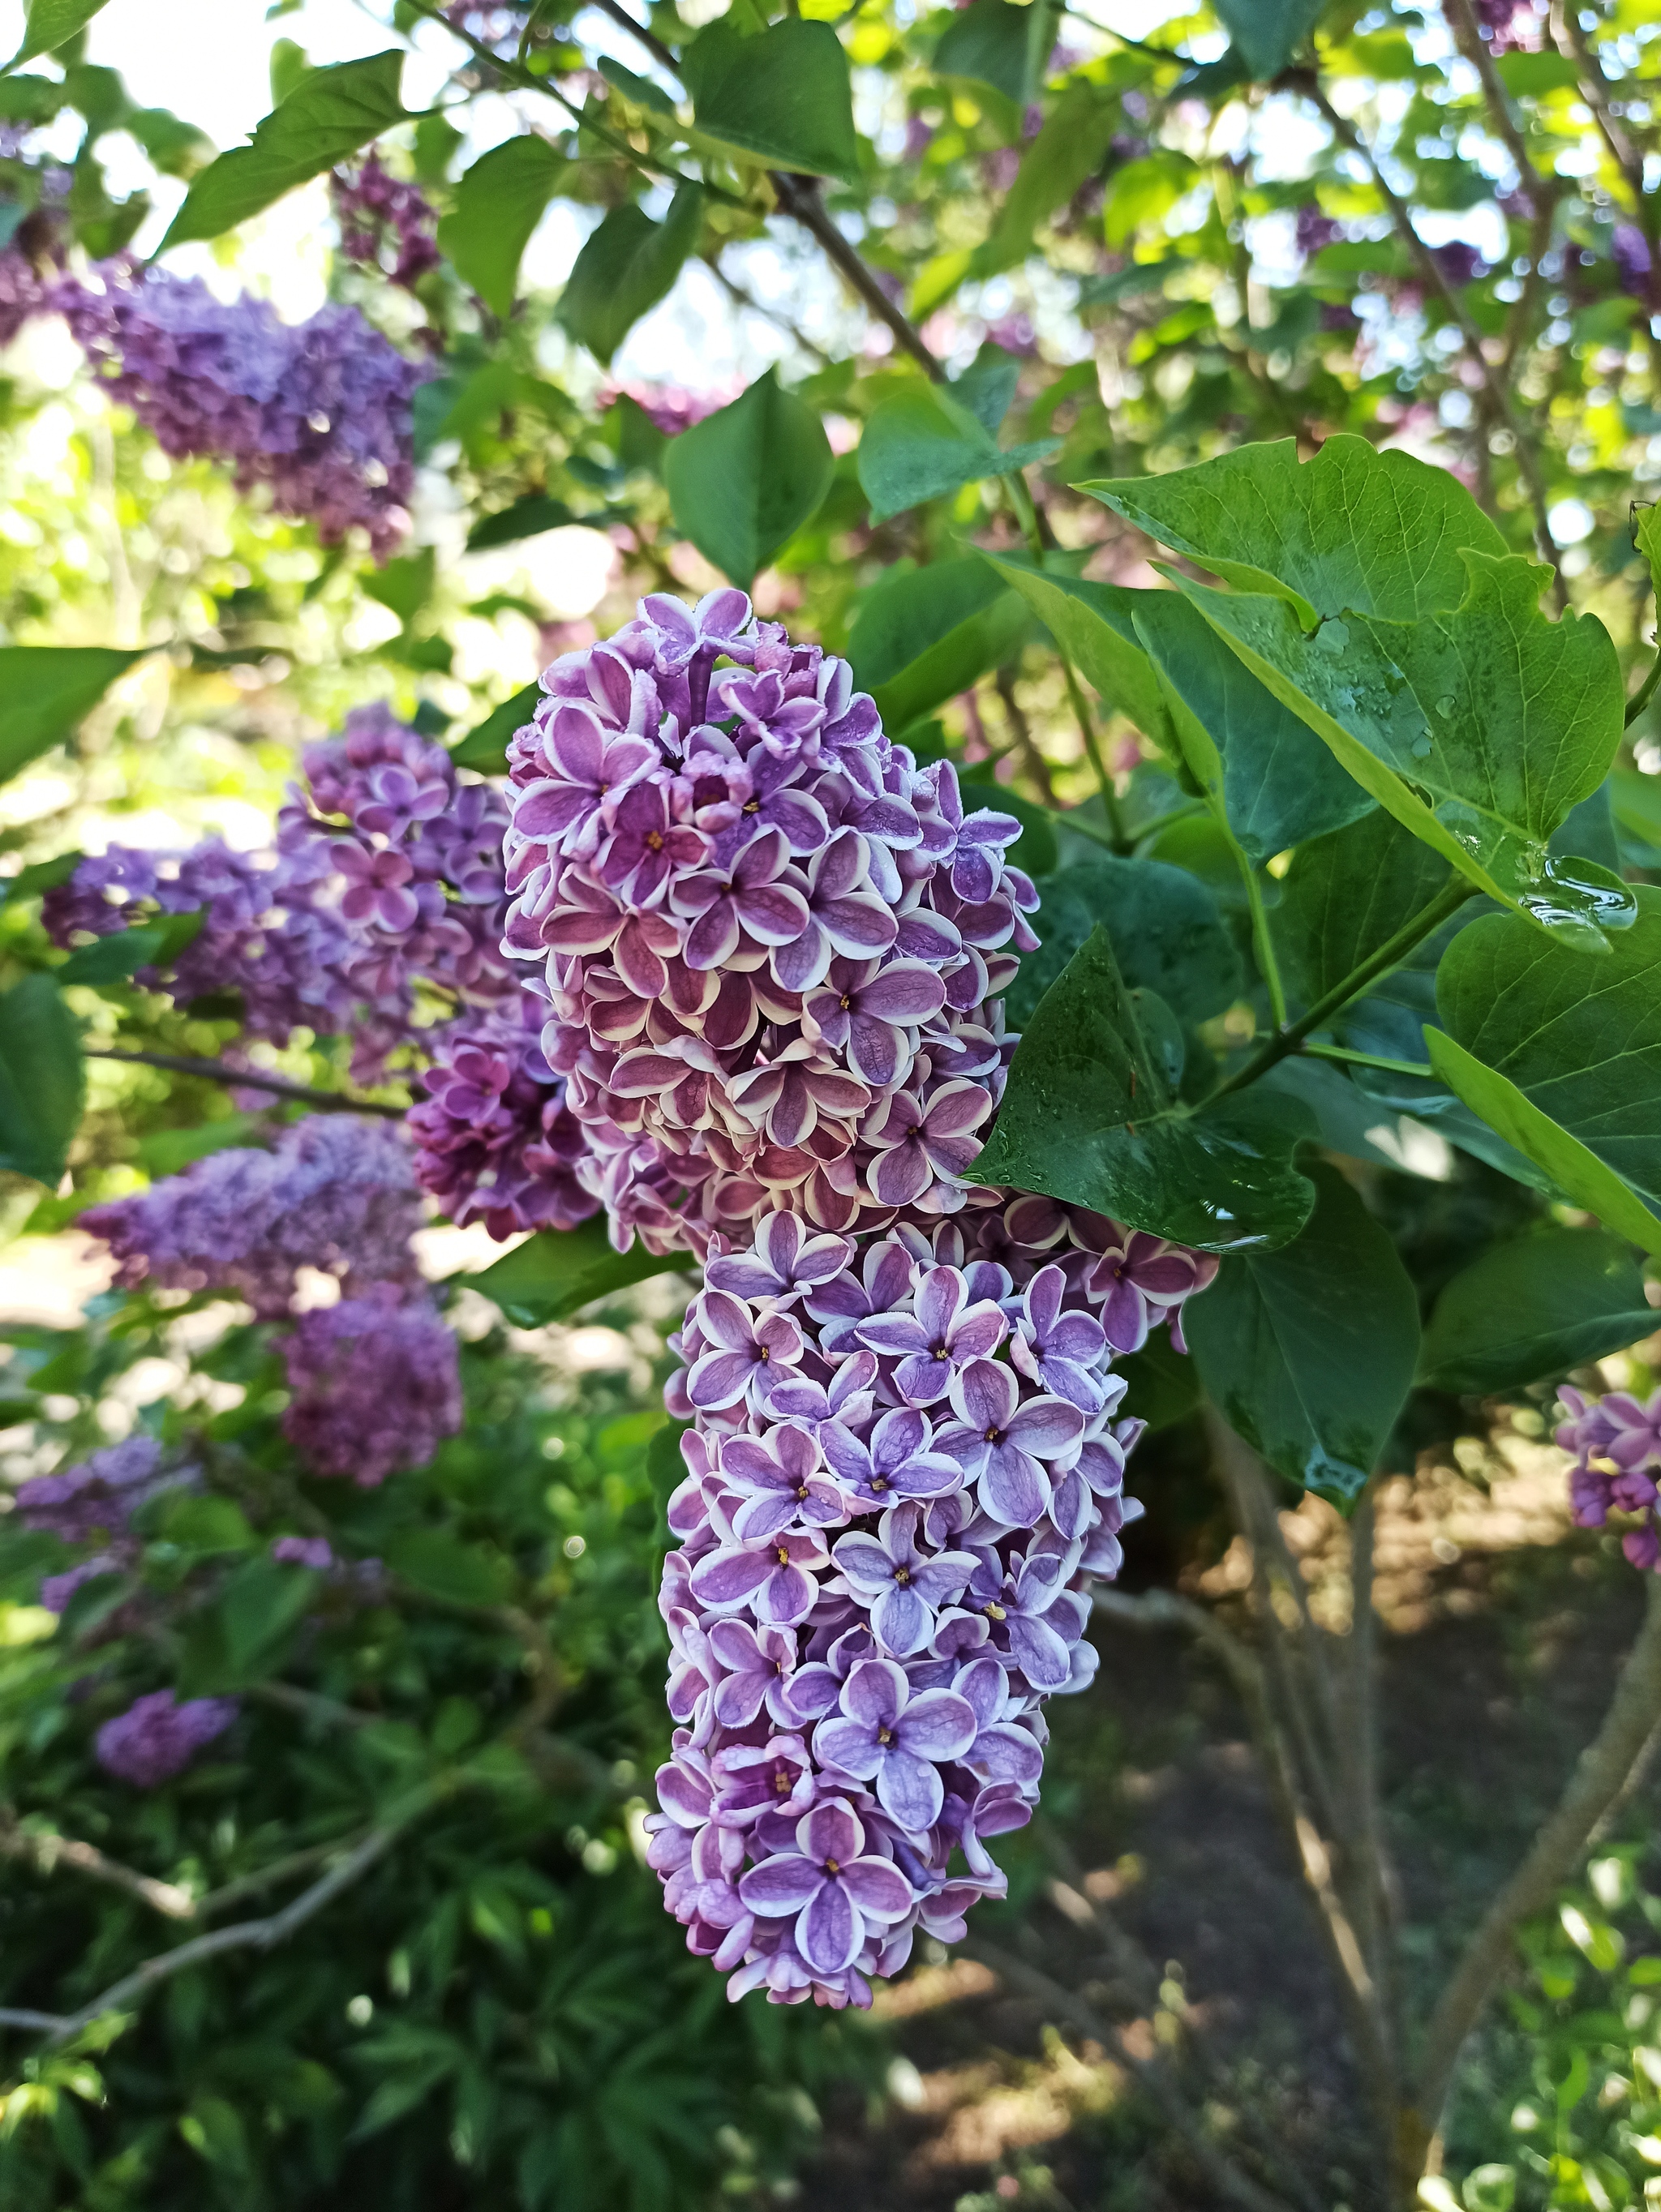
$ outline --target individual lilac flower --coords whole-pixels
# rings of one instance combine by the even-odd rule
[[[173,1690],[161,1690],[138,1698],[125,1712],[104,1724],[96,1733],[95,1751],[99,1763],[116,1778],[142,1789],[154,1789],[183,1771],[202,1748],[224,1733],[236,1718],[239,1708],[234,1699],[218,1698],[177,1701]]]
[[[1015,1560],[1010,1571],[995,1553],[982,1557],[969,1581],[964,1604],[982,1610],[991,1623],[990,1641],[995,1648],[1007,1654],[1034,1689],[1053,1692],[1067,1685],[1072,1669],[1068,1641],[1046,1616],[1063,1596],[1064,1563],[1053,1555],[1041,1554]]]
[[[781,1147],[797,1148],[806,1145],[823,1122],[852,1119],[869,1104],[871,1094],[867,1086],[838,1066],[834,1058],[806,1039],[799,1039],[732,1081],[729,1091],[735,1109],[757,1127],[764,1127],[771,1141]]]
[[[774,828],[761,834],[737,854],[726,877],[709,872],[691,874],[676,882],[672,899],[676,912],[691,922],[684,952],[688,967],[705,970],[720,967],[732,959],[745,936],[764,945],[782,945],[794,941],[807,926],[808,908],[801,893],[781,879],[787,863],[788,851],[782,833]]]
[[[787,1314],[769,1311],[756,1317],[746,1304],[721,1290],[711,1290],[702,1295],[697,1308],[701,1329],[712,1346],[693,1366],[687,1386],[693,1404],[704,1413],[735,1405],[764,1381],[771,1382],[779,1371],[799,1366],[804,1347],[799,1327]]]
[[[557,844],[578,853],[596,845],[604,827],[602,810],[607,799],[628,788],[660,763],[658,749],[642,736],[619,735],[606,729],[592,708],[577,702],[551,702],[543,722],[539,708],[533,765],[543,773],[525,784],[516,799],[514,816],[514,839]]]
[[[738,1886],[745,1904],[765,1917],[794,1917],[795,1940],[804,1961],[817,1974],[836,1974],[854,1964],[872,1932],[903,1917],[911,1906],[912,1888],[890,1860],[866,1853],[864,1828],[846,1799],[837,1797],[818,1805],[796,1825],[796,1851],[777,1853],[749,1869]]]
[[[989,1359],[1002,1340],[1008,1327],[1004,1313],[992,1299],[973,1300],[966,1276],[959,1270],[945,1267],[928,1269],[917,1282],[912,1311],[877,1315],[858,1324],[858,1340],[879,1354],[899,1359],[894,1373],[895,1387],[909,1405],[928,1406],[945,1397],[968,1361]]]
[[[806,1618],[818,1597],[812,1571],[824,1565],[828,1553],[818,1531],[785,1529],[756,1541],[726,1544],[703,1557],[693,1568],[689,1588],[697,1601],[712,1611],[733,1613],[747,1607],[759,1625],[790,1628]]]
[[[840,1421],[830,1419],[820,1431],[819,1443],[826,1464],[854,1511],[876,1512],[909,1499],[934,1499],[961,1486],[963,1472],[955,1462],[929,1449],[933,1430],[926,1416],[910,1407],[885,1412],[873,1426],[867,1443]]]
[[[858,1274],[851,1268],[812,1292],[804,1302],[805,1311],[820,1328],[825,1350],[838,1357],[855,1347],[859,1325],[872,1316],[897,1308],[910,1297],[918,1263],[901,1243],[886,1238],[869,1245],[860,1258]]]
[[[825,1765],[860,1780],[873,1780],[878,1802],[902,1828],[916,1832],[931,1826],[940,1813],[945,1795],[938,1765],[960,1758],[974,1743],[977,1725],[973,1706],[953,1691],[940,1688],[913,1693],[904,1669],[890,1658],[863,1661],[851,1670],[842,1692],[839,1716],[820,1723],[814,1734],[814,1751]]]
[[[426,1297],[404,1299],[396,1285],[378,1285],[372,1294],[311,1310],[301,1316],[285,1348],[287,1377],[292,1395],[283,1422],[284,1434],[316,1474],[353,1480],[359,1487],[375,1487],[395,1470],[427,1466],[445,1438],[459,1431],[462,1413],[457,1340]]]
[[[741,1620],[722,1619],[712,1623],[707,1640],[709,1650],[723,1672],[714,1693],[714,1716],[723,1728],[744,1729],[754,1721],[764,1705],[773,1723],[787,1731],[800,1723],[789,1702],[789,1690],[798,1656],[797,1638],[788,1630],[764,1627],[757,1630]]]
[[[799,784],[800,763],[764,751],[752,755],[746,763],[735,752],[728,758],[716,752],[710,742],[715,732],[700,732],[701,749],[688,754],[683,766],[683,779],[690,779],[691,804],[708,811],[708,819],[697,823],[715,832],[713,856],[716,865],[725,868],[741,848],[771,829],[782,835],[793,858],[819,854],[831,832],[824,806]],[[720,777],[719,796],[711,788],[711,777]]]
[[[1195,1255],[1149,1232],[1126,1231],[1109,1223],[1105,1228],[1110,1240],[1085,1274],[1084,1291],[1092,1303],[1099,1302],[1101,1323],[1108,1342],[1117,1352],[1127,1353],[1141,1349],[1152,1324],[1168,1305],[1180,1302],[1197,1286],[1200,1270]]]
[[[769,1738],[763,1745],[736,1743],[717,1753],[715,1762],[715,1792],[709,1810],[723,1824],[743,1827],[764,1820],[799,1816],[812,1804],[818,1793],[818,1778],[802,1737],[792,1731]]]
[[[767,1442],[747,1437],[733,1437],[722,1445],[720,1456],[721,1473],[744,1501],[731,1512],[733,1535],[745,1544],[768,1538],[794,1524],[819,1528],[845,1521],[848,1512],[836,1483],[824,1471],[818,1442],[806,1428],[788,1420],[771,1431]]]
[[[934,1634],[935,1610],[958,1598],[976,1564],[971,1554],[953,1551],[927,1556],[918,1544],[922,1510],[910,1500],[890,1507],[883,1515],[874,1535],[855,1531],[838,1540],[830,1554],[836,1567],[861,1596],[871,1601],[870,1624],[882,1647],[898,1658],[924,1649]]]
[[[1066,1400],[1089,1417],[1098,1412],[1105,1401],[1104,1385],[1095,1370],[1106,1351],[1106,1336],[1103,1325],[1087,1313],[1062,1310],[1068,1280],[1062,1268],[1051,1265],[1038,1271],[1027,1287],[1011,1345],[1011,1357],[1019,1370],[1051,1395]]]
[[[1009,1674],[995,1658],[983,1656],[958,1668],[952,1679],[951,1688],[972,1707],[977,1729],[972,1746],[960,1756],[970,1770],[991,1783],[1027,1785],[1037,1783],[1043,1768],[1043,1747],[1031,1731],[1007,1717],[1010,1708]]]
[[[349,885],[340,904],[345,920],[371,921],[392,933],[407,933],[419,918],[421,908],[417,895],[408,888],[414,871],[406,854],[389,848],[372,852],[353,840],[337,840],[332,849],[334,864]]]
[[[750,1252],[715,1257],[706,1264],[704,1279],[709,1285],[752,1303],[764,1302],[781,1310],[795,1304],[804,1293],[818,1288],[842,1273],[853,1255],[853,1245],[843,1237],[808,1234],[799,1215],[776,1211],[764,1217],[756,1226]]]
[[[873,1419],[876,1404],[872,1385],[879,1373],[875,1354],[861,1351],[841,1361],[825,1385],[804,1374],[788,1374],[769,1389],[765,1410],[770,1417],[796,1421],[818,1437],[823,1452],[827,1425],[838,1424],[843,1431],[861,1428]]]
[[[963,1081],[946,1083],[934,1092],[926,1106],[916,1094],[899,1091],[874,1107],[861,1133],[878,1154],[868,1170],[869,1188],[880,1204],[897,1206],[918,1200],[937,1176],[944,1180],[959,1179],[983,1147],[974,1133],[992,1108],[992,1094],[977,1085]]]
[[[691,611],[672,595],[649,595],[640,603],[642,617],[654,625],[656,632],[656,665],[666,674],[683,670],[700,653],[720,654],[748,662],[753,653],[746,635],[751,612],[750,601],[740,590],[720,586],[703,596]]]
[[[977,1486],[981,1506],[992,1518],[1007,1527],[1031,1526],[1040,1519],[1050,1498],[1050,1478],[1043,1462],[1066,1456],[1083,1436],[1085,1422],[1078,1409],[1057,1399],[1040,1398],[1020,1404],[1016,1376],[989,1358],[971,1360],[952,1386],[951,1401],[958,1421],[939,1431],[935,1442],[939,1451],[957,1460]]]
[[[876,960],[831,962],[824,985],[808,993],[804,1003],[805,1024],[818,1039],[844,1054],[851,1071],[875,1090],[889,1089],[906,1080],[914,1060],[913,1032],[940,1013],[945,1003],[945,985],[936,971],[920,961],[899,960],[881,967]]]
[[[678,871],[697,867],[708,851],[708,842],[699,831],[671,821],[666,784],[654,777],[633,781],[604,805],[611,833],[602,849],[599,871],[605,884],[642,906],[654,903]]]
[[[869,890],[866,842],[856,830],[846,828],[822,844],[808,864],[803,893],[809,920],[800,936],[772,951],[771,970],[782,988],[806,992],[824,982],[836,957],[857,963],[872,961],[894,945],[899,926],[892,909]],[[942,985],[940,1001],[914,1018],[927,1019],[945,1001]],[[844,1022],[852,1010],[843,1007]]]

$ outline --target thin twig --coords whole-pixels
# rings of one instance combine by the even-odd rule
[[[717,254],[705,258],[705,264],[735,303],[770,321],[789,336],[799,347],[828,368],[835,365],[835,357],[809,337],[785,313],[765,305],[728,274]]]
[[[1020,706],[1015,689],[1015,672],[1012,664],[1006,663],[995,672],[994,681],[1011,735],[1012,746],[1023,770],[1036,785],[1044,805],[1053,809],[1056,800],[1048,764],[1035,742],[1026,714]]]
[[[87,1047],[86,1057],[144,1066],[217,1082],[228,1087],[257,1090],[310,1105],[318,1110],[358,1113],[401,1119],[408,1109],[404,1106],[355,1098],[295,1083],[289,1079],[259,1071],[240,1069],[212,1059],[148,1052]]]
[[[132,1897],[171,1919],[192,1919],[200,1908],[187,1888],[151,1878],[111,1858],[94,1844],[51,1831],[34,1830],[20,1825],[9,1808],[0,1814],[0,1855],[31,1865],[46,1876],[62,1866]]]

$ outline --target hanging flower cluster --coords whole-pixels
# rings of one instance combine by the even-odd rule
[[[99,1763],[117,1778],[140,1788],[153,1789],[170,1779],[189,1765],[199,1750],[224,1733],[236,1719],[240,1708],[236,1699],[220,1698],[190,1699],[179,1704],[172,1690],[163,1689],[139,1698],[126,1711],[100,1727],[94,1740]]]
[[[341,249],[347,258],[389,277],[391,282],[412,292],[422,277],[439,265],[441,258],[436,243],[435,211],[418,185],[395,179],[382,165],[378,152],[372,149],[356,172],[337,169],[330,176],[331,198],[341,234]]]
[[[670,1404],[694,1418],[681,1446],[690,1471],[668,1507],[679,1548],[666,1562],[660,1602],[674,1650],[669,1696],[675,1757],[660,1772],[648,1855],[692,1948],[732,1972],[731,1995],[763,1986],[776,2001],[868,2004],[868,1976],[897,1972],[918,1929],[947,1942],[961,1936],[969,1905],[1006,1887],[984,1841],[1030,1819],[1043,1766],[1044,1699],[1087,1685],[1097,1657],[1085,1637],[1090,1581],[1117,1573],[1122,1526],[1141,1510],[1123,1496],[1123,1462],[1142,1425],[1117,1416],[1126,1385],[1110,1366],[1211,1279],[1215,1263],[1043,1198],[1021,1197],[855,1239],[813,1230],[794,1213],[766,1214],[747,1249],[712,1255],[677,1346],[686,1365]]]
[[[1621,1536],[1621,1548],[1629,1563],[1640,1571],[1661,1573],[1661,1389],[1644,1403],[1628,1392],[1614,1392],[1593,1400],[1566,1383],[1557,1394],[1569,1417],[1555,1430],[1555,1442],[1575,1457],[1570,1477],[1571,1511],[1576,1525],[1592,1528],[1604,1526],[1611,1511],[1644,1517]]]
[[[618,1244],[703,1251],[779,1207],[837,1232],[896,1214],[955,1212],[966,1200],[963,1176],[1001,1091],[1009,1048],[997,1000],[1034,938],[1024,918],[1037,903],[1032,883],[1005,858],[1020,824],[997,811],[965,815],[950,764],[922,765],[884,734],[873,702],[854,690],[849,665],[753,619],[744,593],[720,589],[692,608],[659,595],[609,641],[564,657],[543,678],[546,697],[509,747],[514,803],[506,847],[511,904],[505,949],[540,963],[550,1010],[543,1045],[592,1149],[583,1179],[605,1202]]]
[[[228,303],[216,298],[202,281],[112,261],[82,281],[66,279],[51,296],[112,390],[173,457],[208,456],[231,465],[239,491],[265,483],[279,512],[313,521],[325,544],[334,544],[356,527],[365,531],[376,559],[385,560],[407,531],[414,478],[411,401],[428,369],[405,358],[353,307],[327,305],[301,325],[286,325],[270,304],[246,294]]]
[[[284,1432],[313,1473],[374,1488],[398,1468],[423,1467],[432,1460],[443,1439],[461,1427],[462,1407],[455,1339],[428,1297],[405,1299],[392,1285],[379,1284],[369,1293],[303,1312],[284,1348],[288,1382],[293,1395],[283,1420]]]
[[[15,1508],[24,1525],[70,1545],[95,1547],[88,1555],[40,1583],[38,1601],[49,1611],[61,1615],[79,1587],[98,1574],[125,1570],[137,1562],[143,1547],[130,1525],[136,1509],[165,1488],[192,1486],[198,1478],[192,1466],[169,1466],[156,1439],[137,1432],[119,1443],[91,1452],[86,1459],[53,1474],[36,1477],[21,1485],[16,1493]]]

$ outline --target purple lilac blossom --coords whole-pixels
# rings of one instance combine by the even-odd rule
[[[171,456],[210,456],[230,464],[240,491],[264,482],[280,513],[313,520],[326,544],[362,527],[377,559],[386,559],[411,526],[406,506],[413,492],[412,399],[428,370],[404,356],[352,307],[326,306],[301,325],[286,325],[270,304],[246,294],[230,303],[218,300],[202,281],[114,261],[58,286],[52,299],[116,398],[131,408]]]
[[[1614,1392],[1595,1400],[1565,1383],[1557,1394],[1569,1418],[1555,1428],[1555,1442],[1575,1458],[1570,1474],[1571,1513],[1577,1526],[1603,1528],[1612,1510],[1641,1518],[1621,1535],[1621,1548],[1629,1563],[1642,1571],[1661,1571],[1661,1389],[1643,1402],[1627,1392]]]
[[[1654,260],[1648,240],[1640,228],[1631,222],[1620,222],[1614,228],[1611,250],[1616,280],[1621,290],[1642,302],[1652,304],[1655,299]]]
[[[672,1344],[686,1366],[667,1392],[671,1411],[694,1418],[681,1445],[688,1472],[667,1509],[678,1547],[666,1560],[660,1601],[671,1638],[674,1757],[660,1772],[648,1854],[692,1951],[728,1974],[732,1997],[761,1987],[773,2002],[868,2005],[870,1977],[899,1971],[918,1931],[954,1942],[974,1901],[1007,1888],[985,1840],[1030,1819],[1043,1767],[1044,1698],[1086,1686],[1096,1659],[1085,1637],[1091,1580],[1117,1572],[1121,1528],[1141,1510],[1122,1492],[1123,1462],[1142,1425],[1117,1416],[1123,1389],[1103,1311],[1117,1302],[1121,1335],[1145,1334],[1212,1279],[1216,1262],[1149,1241],[1146,1252],[1117,1224],[1046,1200],[982,1191],[954,1213],[894,1213],[871,1196],[853,1234],[810,1233],[794,1212],[764,1212],[745,1245],[712,1238],[705,1283]]]
[[[318,1114],[285,1128],[271,1147],[222,1150],[130,1197],[90,1208],[80,1217],[80,1225],[107,1243],[119,1265],[117,1283],[127,1289],[146,1281],[159,1288],[230,1291],[242,1297],[265,1319],[288,1313],[301,1267],[332,1272],[350,1296],[374,1284],[415,1287],[420,1281],[410,1241],[422,1220],[407,1147],[395,1131],[350,1115]]]
[[[350,259],[389,276],[392,283],[411,290],[440,262],[435,213],[419,185],[392,177],[373,149],[356,172],[337,169],[331,175],[331,196],[341,234],[341,251]]]
[[[462,1413],[456,1339],[425,1296],[401,1298],[395,1286],[382,1283],[367,1294],[303,1313],[284,1347],[291,1401],[283,1418],[283,1431],[313,1473],[374,1488],[399,1468],[418,1468],[430,1462],[444,1438],[459,1431]]]
[[[173,1778],[188,1765],[199,1750],[224,1733],[238,1716],[238,1702],[230,1698],[201,1698],[179,1703],[170,1688],[141,1697],[123,1714],[100,1726],[94,1741],[98,1762],[113,1776],[138,1788],[153,1789]]]

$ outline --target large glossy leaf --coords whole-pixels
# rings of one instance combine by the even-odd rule
[[[1031,621],[1029,609],[979,555],[966,555],[880,580],[863,600],[849,637],[849,653],[857,684],[872,693],[888,727],[896,732],[944,701],[970,688],[986,670],[999,665],[1013,653]]]
[[[143,656],[143,651],[87,647],[11,647],[0,648],[0,782],[7,781],[39,756],[70,735],[119,675]]]
[[[1312,1004],[1345,980],[1437,896],[1450,878],[1445,860],[1379,808],[1360,819],[1298,848],[1281,881],[1280,900],[1271,916],[1272,936],[1288,981],[1306,1004]]]
[[[1145,1423],[1150,1433],[1171,1426],[1197,1411],[1203,1400],[1203,1390],[1195,1360],[1173,1348],[1166,1331],[1152,1334],[1141,1351],[1116,1358],[1113,1370],[1128,1384],[1120,1412]]]
[[[1016,556],[988,556],[988,560],[1025,599],[1105,705],[1123,714],[1141,732],[1174,755],[1177,750],[1165,696],[1134,625],[1136,609],[1147,594],[1129,588],[1088,581],[1054,570],[1040,569],[1031,560]]]
[[[1031,5],[1014,5],[1011,0],[971,0],[971,4],[952,20],[936,46],[932,66],[938,76],[964,78],[994,88],[1015,107],[1022,110],[1035,99],[1055,37],[1056,10],[1044,0],[1034,0]]]
[[[1042,903],[1037,919],[1043,941],[1037,950],[1023,957],[1019,974],[1005,997],[1010,1029],[1024,1031],[1043,996],[1099,923],[1104,927],[1127,988],[1152,990],[1185,1023],[1199,1023],[1223,1011],[1239,992],[1242,976],[1234,943],[1208,886],[1185,870],[1153,860],[1104,857],[1062,870],[1039,882]]]
[[[1256,864],[1374,811],[1374,803],[1304,720],[1264,687],[1194,606],[1177,592],[1146,592],[1135,593],[1135,632],[1170,687],[1212,740],[1222,773],[1218,794],[1233,833],[1247,858]],[[1201,763],[1189,759],[1197,776]]]
[[[1288,600],[1259,594],[1226,593],[1183,581],[1181,588],[1262,683],[1323,737],[1350,775],[1396,818],[1494,898],[1591,950],[1631,917],[1631,900],[1621,881],[1591,863],[1552,859],[1546,841],[1572,808],[1602,782],[1620,737],[1621,708],[1618,667],[1608,635],[1592,616],[1548,622],[1537,606],[1544,572],[1523,559],[1464,553],[1469,589],[1459,607],[1402,622],[1349,612],[1306,631]]]
[[[770,368],[733,402],[670,441],[663,470],[677,527],[731,580],[745,589],[788,539],[817,512],[830,487],[835,459],[818,414],[798,398],[780,389]]]
[[[1293,1164],[1297,1144],[1313,1129],[1313,1117],[1295,1100],[1241,1092],[1196,1114],[1177,1103],[1160,1045],[1176,1018],[1152,998],[1146,1027],[1119,972],[1106,930],[1098,926],[1038,1005],[1015,1056],[995,1132],[969,1174],[978,1182],[1045,1193],[1197,1249],[1226,1253],[1278,1246],[1298,1234],[1314,1200],[1312,1186]]]
[[[1505,1390],[1561,1375],[1652,1334],[1658,1316],[1646,1300],[1643,1274],[1625,1240],[1603,1231],[1566,1228],[1552,1224],[1492,1248],[1450,1281],[1440,1293],[1425,1334],[1419,1370],[1421,1382],[1459,1394]]]
[[[858,479],[869,501],[873,521],[879,521],[977,481],[1014,472],[1058,449],[1060,439],[1048,439],[1001,451],[975,413],[949,392],[920,381],[913,390],[900,392],[877,407],[864,429],[857,452]]]
[[[520,264],[526,247],[569,165],[550,142],[532,132],[509,139],[483,155],[459,179],[453,210],[440,221],[437,243],[460,276],[501,320],[512,313]]]
[[[1542,938],[1506,916],[1488,916],[1459,933],[1438,970],[1437,1002],[1442,1021],[1458,1045],[1518,1087],[1532,1103],[1599,1157],[1653,1204],[1661,1200],[1661,890],[1646,886],[1637,892],[1639,919],[1602,957],[1577,953]]]
[[[1247,444],[1197,466],[1142,479],[1093,481],[1080,485],[1153,538],[1246,591],[1287,593],[1300,605],[1307,629],[1318,617],[1349,610],[1402,621],[1458,605],[1468,588],[1463,548],[1502,556],[1507,550],[1499,532],[1454,476],[1398,451],[1379,453],[1366,440],[1346,433],[1328,439],[1311,461],[1299,464],[1293,440]]]
[[[1231,36],[1232,46],[1254,79],[1265,82],[1279,75],[1307,38],[1328,4],[1328,0],[1215,0],[1215,11]]]
[[[1375,1468],[1414,1379],[1421,1336],[1415,1291],[1390,1237],[1335,1170],[1321,1164],[1311,1170],[1319,1194],[1303,1233],[1280,1250],[1226,1261],[1214,1284],[1184,1310],[1183,1331],[1208,1391],[1240,1435],[1288,1478],[1342,1502],[1357,1496]]]
[[[22,42],[13,58],[13,64],[58,49],[80,31],[106,3],[106,0],[29,0]]]
[[[700,132],[771,167],[794,173],[833,176],[853,183],[859,174],[859,143],[853,122],[849,61],[834,30],[826,22],[788,17],[757,36],[743,36],[724,20],[709,24],[685,50],[679,63]]]
[[[311,70],[284,100],[259,125],[250,144],[222,154],[194,180],[163,242],[163,248],[191,240],[216,238],[265,209],[292,189],[326,171],[404,118],[399,91],[403,50],[395,48],[377,54]]]
[[[598,1216],[571,1231],[541,1231],[481,1272],[456,1279],[494,1301],[516,1326],[536,1327],[568,1317],[587,1304],[656,1274],[690,1267],[686,1255],[653,1255],[637,1243],[627,1254],[618,1254],[610,1243],[604,1218]]]
[[[84,1098],[84,1067],[78,1029],[52,977],[36,973],[25,977],[0,997],[0,1168],[55,1188],[63,1174],[70,1146],[78,1127]]]
[[[703,197],[701,186],[689,183],[677,191],[663,221],[656,223],[632,202],[610,212],[584,245],[562,295],[557,313],[561,325],[605,366],[634,324],[669,293],[687,258],[697,246],[702,224]]]

